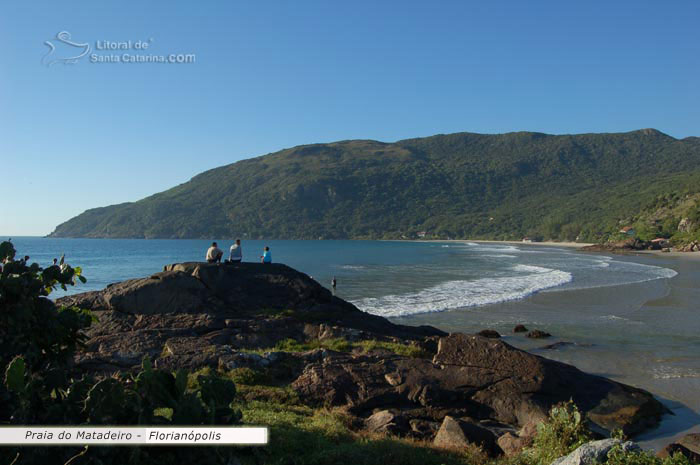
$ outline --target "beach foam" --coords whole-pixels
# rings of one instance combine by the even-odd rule
[[[461,281],[455,280],[445,282],[412,294],[390,295],[377,298],[365,298],[352,302],[361,309],[370,313],[385,316],[402,316],[420,313],[437,312],[460,308],[490,304],[519,299],[545,289],[565,284],[573,279],[572,274],[564,271],[529,265],[516,265],[511,268],[518,273],[527,273],[522,275]]]

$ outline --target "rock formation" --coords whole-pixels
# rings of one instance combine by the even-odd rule
[[[574,367],[516,349],[501,340],[474,335],[448,334],[430,326],[403,326],[363,312],[332,294],[306,275],[281,264],[217,264],[187,263],[166,266],[162,273],[111,285],[103,290],[61,298],[56,303],[91,309],[99,320],[86,331],[87,342],[75,360],[75,370],[106,372],[134,369],[146,355],[160,368],[193,370],[206,366],[228,370],[242,367],[278,371],[306,404],[342,407],[357,418],[357,424],[372,431],[409,436],[443,444],[465,442],[480,445],[490,454],[511,453],[529,443],[535,426],[555,403],[573,399],[593,427],[603,434],[618,428],[632,435],[657,424],[666,409],[648,392],[582,372]],[[423,355],[412,357],[398,355],[388,350],[352,351],[352,343],[367,340],[414,346]],[[321,341],[346,341],[347,351],[341,352],[321,348],[304,353],[272,348],[287,340],[319,346]]]

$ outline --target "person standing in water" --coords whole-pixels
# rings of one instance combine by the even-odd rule
[[[267,246],[265,246],[264,249],[264,254],[260,257],[261,259],[261,263],[271,263],[271,255],[270,248]]]
[[[332,279],[331,283],[332,291],[333,295],[335,295],[337,281],[335,275]]]

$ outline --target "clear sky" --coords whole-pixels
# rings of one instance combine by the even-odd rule
[[[700,1],[495,1],[325,1],[58,1],[4,2],[0,13],[0,156],[3,178],[0,184],[0,235],[45,235],[60,223],[89,208],[136,200],[184,182],[203,170],[300,144],[358,138],[393,141],[405,138],[463,131],[493,133],[526,130],[554,133],[614,132],[653,127],[678,138],[700,134]],[[131,55],[195,54],[195,63],[91,63],[91,55],[126,54]],[[83,49],[56,39],[60,31],[69,32],[71,43],[91,45],[91,53],[65,65],[63,60],[81,54]],[[132,42],[131,50],[97,50],[99,41]],[[137,41],[149,42],[149,50],[132,48]]]

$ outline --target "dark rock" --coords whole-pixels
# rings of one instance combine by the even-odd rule
[[[474,445],[483,449],[489,456],[494,457],[502,454],[501,448],[497,445],[494,435],[490,431],[471,422],[458,419],[446,415],[433,441],[436,446],[452,449],[463,449],[470,445]]]
[[[693,434],[688,434],[663,448],[657,455],[658,457],[663,458],[669,457],[676,453],[682,454],[684,456],[693,464],[700,464],[700,433],[695,433]]]
[[[506,432],[497,439],[497,444],[506,456],[511,456],[519,454],[523,449],[531,445],[532,441],[525,438],[520,437],[510,432]]]
[[[89,370],[99,365],[103,371],[112,367],[137,366],[146,355],[154,360],[161,356],[169,357],[158,365],[193,369],[217,364],[217,354],[225,354],[234,349],[243,350],[273,347],[285,338],[300,341],[342,338],[352,341],[365,339],[421,341],[425,336],[438,336],[446,334],[429,326],[415,327],[396,325],[383,318],[364,313],[351,304],[335,297],[326,289],[305,274],[281,264],[266,265],[249,263],[232,266],[221,264],[184,263],[166,266],[163,272],[144,278],[130,280],[110,285],[103,290],[69,296],[56,300],[59,305],[74,305],[93,311],[98,321],[85,331],[88,340],[82,353],[75,360],[77,369]],[[164,349],[167,340],[179,336],[202,339],[196,343],[192,338],[188,343],[201,346],[199,351],[186,351],[176,354]],[[175,347],[175,339],[168,345]]]
[[[547,338],[552,336],[548,333],[540,330],[531,330],[533,331],[528,332],[526,336],[526,337],[531,338]]]
[[[519,324],[515,326],[513,330],[513,333],[516,333],[527,332],[528,330],[524,325],[520,324]]]
[[[574,345],[576,345],[575,343],[566,341],[558,341],[558,342],[546,345],[541,348],[541,349],[546,350],[554,350]]]
[[[418,439],[425,439],[432,438],[436,433],[439,429],[440,423],[436,421],[432,421],[419,418],[415,418],[408,421],[412,432],[412,436]]]
[[[499,338],[502,336],[497,331],[490,329],[485,329],[477,333],[477,335],[488,338]]]
[[[410,426],[407,420],[401,415],[395,411],[387,410],[382,410],[373,414],[365,420],[365,429],[370,432],[388,433],[395,435],[405,435],[410,430]]]
[[[62,305],[72,305],[92,310],[111,310],[123,313],[134,314],[169,314],[195,312],[205,312],[221,306],[221,302],[213,295],[202,282],[192,275],[177,271],[170,271],[155,274],[150,277],[130,280],[111,285],[103,290],[61,298],[56,302]]]
[[[433,361],[400,357],[357,356],[346,354],[329,355],[320,362],[308,364],[301,375],[291,384],[302,400],[311,404],[348,407],[353,414],[364,416],[375,408],[420,408],[425,410],[421,417],[439,421],[444,415],[468,416],[478,420],[491,420],[517,427],[542,420],[554,404],[573,398],[595,427],[608,431],[619,428],[631,435],[656,424],[667,410],[647,392],[600,377],[584,373],[572,366],[540,357],[514,348],[499,340],[461,334],[453,334],[440,339],[438,351]]]

